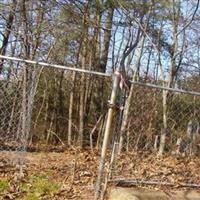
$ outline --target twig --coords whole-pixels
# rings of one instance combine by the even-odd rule
[[[183,187],[196,188],[200,188],[200,184],[190,183],[174,183],[166,182],[156,181],[146,180],[130,179],[112,179],[114,180],[109,180],[109,183],[116,183],[117,186],[122,186],[127,187],[139,185],[154,185],[167,186],[171,187],[178,186]]]
[[[63,146],[65,145],[60,138],[55,132],[49,130],[48,132],[53,134],[55,137],[56,135],[56,137],[60,142]]]
[[[90,146],[92,153],[93,151],[93,141],[92,137],[94,133],[102,119],[104,115],[103,113],[99,118],[95,125],[90,133]]]
[[[191,18],[189,22],[188,20],[188,22],[176,35],[176,37],[182,32],[189,26],[190,26],[190,25],[194,19],[194,18],[199,7],[200,1],[200,0],[198,0],[197,3],[194,13],[192,14],[192,18]]]

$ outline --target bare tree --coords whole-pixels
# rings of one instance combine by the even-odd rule
[[[10,6],[10,10],[7,20],[6,18],[6,23],[4,32],[2,34],[3,36],[2,45],[0,49],[0,53],[1,55],[5,55],[6,54],[6,50],[9,42],[9,38],[12,30],[12,26],[14,21],[16,6],[17,8],[17,2],[18,4],[17,0],[12,0],[12,4]],[[0,62],[0,74],[2,73],[3,65],[3,58]]]
[[[181,2],[179,1],[177,2],[173,1],[171,2],[172,8],[172,43],[170,44],[166,43],[166,46],[170,56],[170,62],[171,60],[167,83],[167,87],[172,87],[175,82],[177,76],[181,65],[182,64],[183,56],[185,52],[186,42],[186,38],[185,31],[183,28],[182,33],[182,41],[180,45],[179,44],[180,31],[178,31],[179,24],[179,20],[181,16]],[[163,90],[163,129],[161,132],[160,144],[159,151],[159,155],[162,155],[164,151],[165,145],[166,136],[169,131],[168,130],[168,122],[167,124],[168,118],[168,110],[167,106],[172,96],[172,94],[170,98],[170,94],[169,91]],[[179,45],[180,47],[181,45],[180,50],[179,49]],[[197,6],[198,8],[198,3]]]

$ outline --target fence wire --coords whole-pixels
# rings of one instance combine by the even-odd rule
[[[21,122],[21,105],[22,95],[20,82],[16,81],[11,81],[1,80],[0,83],[0,140],[1,138],[0,146],[1,150],[10,150],[10,149],[14,150],[17,146],[17,142],[20,136],[21,128],[20,124]]]
[[[78,117],[80,108],[79,104],[81,92],[84,91],[83,97],[84,99],[84,119],[85,123],[83,129],[84,134],[83,141],[84,145],[90,145],[90,138],[92,129],[92,140],[94,146],[99,145],[103,135],[103,122],[106,118],[107,105],[113,81],[105,77],[99,77],[95,75],[84,74],[84,86],[81,80],[83,74],[75,73],[64,69],[44,68],[40,66],[21,63],[21,62],[5,61],[5,66],[11,66],[13,74],[6,69],[0,81],[0,142],[0,149],[6,151],[27,151],[36,151],[36,145],[38,149],[42,149],[43,146],[59,145],[67,147],[68,141],[68,128],[69,118],[70,96],[73,91],[72,124],[72,136],[71,141],[72,145],[77,145],[78,135],[80,130]],[[93,129],[100,116],[101,120],[96,130]],[[15,69],[17,73],[13,73]]]
[[[180,186],[193,187],[193,185],[199,187],[200,176],[198,174],[198,166],[200,150],[200,136],[199,132],[200,110],[200,96],[185,94],[177,92],[169,92],[167,95],[167,103],[166,107],[167,125],[165,151],[165,156],[161,158],[157,157],[160,143],[160,137],[164,131],[163,120],[163,90],[160,89],[134,85],[134,92],[132,99],[129,113],[128,124],[124,135],[123,150],[121,154],[118,154],[119,143],[119,139],[115,140],[115,149],[111,159],[110,164],[108,169],[109,173],[108,178],[111,183],[129,185],[156,185],[156,187],[169,186]]]
[[[110,106],[114,106],[115,108],[109,146],[110,150],[114,144],[120,140],[121,129],[121,125],[123,118],[124,104],[128,94],[122,90],[118,93],[116,105],[110,105],[108,101],[112,88],[112,80],[109,78],[86,74],[78,73],[62,69],[58,69],[43,67],[35,65],[31,65],[17,61],[5,61],[6,71],[1,75],[0,84],[0,152],[15,152],[16,154],[10,157],[15,163],[21,166],[20,168],[21,174],[24,166],[24,153],[27,151],[33,151],[44,150],[47,146],[50,151],[52,147],[59,151],[58,147],[67,147],[70,139],[70,144],[75,146],[79,144],[81,128],[83,135],[82,139],[83,145],[92,150],[101,148],[107,115],[107,111]],[[164,127],[163,119],[164,107],[163,96],[165,91],[163,88],[151,87],[143,85],[133,84],[133,94],[129,109],[127,126],[123,136],[122,154],[117,156],[117,150],[112,158],[112,166],[110,166],[110,181],[119,178],[128,178],[132,177],[136,179],[143,178],[157,180],[161,176],[168,181],[177,181],[177,175],[173,180],[168,174],[176,173],[180,176],[182,181],[189,181],[194,174],[190,172],[190,167],[194,167],[190,162],[187,167],[177,162],[177,164],[188,176],[181,175],[182,171],[175,171],[171,168],[166,167],[163,172],[163,165],[170,165],[171,160],[159,161],[155,162],[155,153],[159,150],[160,137],[164,131],[166,135],[165,153],[172,155],[178,155],[184,159],[189,155],[198,156],[200,152],[199,121],[200,121],[200,96],[173,91],[168,91],[166,97],[166,127]],[[191,90],[195,85],[195,91],[199,91],[195,80],[182,81],[181,88]],[[84,124],[80,129],[81,104],[81,100],[84,106],[83,111]],[[71,135],[69,136],[70,106],[73,104],[71,111]],[[154,168],[148,171],[148,165],[150,162]],[[146,168],[140,169],[141,165],[146,165]],[[198,175],[195,180],[200,181],[200,177]],[[71,103],[72,94],[73,92],[73,103]]]
[[[156,137],[158,140],[164,128],[163,125],[163,90],[152,88],[134,85],[134,91],[130,108],[129,114],[128,125],[126,131],[124,149],[129,150],[147,150],[154,151],[159,146],[155,143]],[[179,138],[183,139],[186,144],[187,138],[188,136],[187,131],[189,123],[198,124],[200,117],[200,97],[195,95],[182,94],[177,92],[169,92],[167,95],[167,103],[166,107],[167,123],[166,151],[173,151]],[[196,139],[196,146],[199,142],[199,138]]]

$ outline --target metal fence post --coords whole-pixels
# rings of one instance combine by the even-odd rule
[[[110,101],[110,105],[108,111],[108,115],[106,125],[103,142],[101,154],[97,176],[97,178],[95,190],[95,195],[94,199],[97,200],[99,197],[101,186],[101,182],[104,169],[105,160],[107,148],[109,140],[109,136],[110,136],[112,122],[113,118],[113,114],[116,101],[117,93],[119,85],[120,78],[119,74],[120,75],[118,71],[116,71],[114,75],[113,85],[111,95]]]

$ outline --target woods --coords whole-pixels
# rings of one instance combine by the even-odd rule
[[[191,170],[190,179],[196,181],[199,177],[193,178],[197,167],[190,159],[194,158],[199,162],[200,144],[199,128],[200,116],[200,41],[199,35],[200,17],[199,0],[194,1],[182,0],[132,0],[36,0],[31,1],[21,0],[0,0],[0,152],[15,151],[20,153],[17,163],[23,179],[26,175],[24,168],[24,162],[20,156],[27,151],[68,151],[66,161],[73,161],[71,169],[73,169],[70,188],[70,193],[76,178],[81,181],[84,176],[96,183],[96,190],[95,199],[98,199],[100,190],[103,196],[110,178],[113,171],[117,174],[123,173],[127,178],[132,172],[136,178],[144,176],[148,178],[157,177],[159,173],[167,176],[178,184],[181,171],[177,169],[177,173],[172,179],[173,169],[163,166],[166,160],[166,165],[179,166],[179,158],[190,165],[186,170]],[[131,163],[137,159],[142,158],[147,166],[148,160],[152,162],[153,171],[149,172],[143,164],[137,166]],[[85,164],[90,163],[90,169],[99,167],[98,174],[86,171],[78,158],[83,160]],[[36,188],[35,182],[40,181],[48,185],[46,179],[29,178],[29,182]],[[56,162],[57,157],[50,153],[49,163],[53,166]],[[166,174],[159,172],[159,168],[167,170]],[[76,175],[76,171],[79,167],[82,175]],[[61,195],[58,191],[59,186],[56,185],[57,196]],[[99,164],[97,158],[101,150],[101,155]],[[70,176],[68,175],[62,186]],[[45,193],[41,191],[40,197]],[[112,157],[109,162],[108,156]]]
[[[159,144],[159,154],[163,154],[165,150],[173,150],[173,146],[179,137],[185,138],[187,130],[187,123],[191,120],[199,120],[198,96],[190,96],[178,94],[164,90],[158,90],[132,85],[127,87],[128,80],[157,84],[171,88],[176,87],[189,90],[199,91],[199,37],[198,33],[199,11],[199,2],[176,1],[89,1],[32,1],[1,1],[1,55],[15,56],[27,59],[59,64],[72,67],[106,73],[114,73],[117,68],[122,77],[118,94],[116,101],[119,109],[115,109],[111,143],[118,140],[120,144],[119,151],[132,148],[136,149],[145,148],[151,150],[157,137]],[[111,79],[61,70],[52,69],[6,60],[1,58],[1,82],[2,96],[1,101],[8,104],[1,109],[2,115],[9,115],[1,119],[3,126],[10,132],[10,124],[14,123],[16,128],[11,135],[15,134],[16,130],[27,137],[30,145],[36,143],[56,144],[60,142],[69,146],[88,146],[91,142],[99,148],[102,140],[107,115],[105,114],[110,106],[107,102],[110,96],[112,85]],[[17,102],[22,101],[21,107],[22,111],[19,118],[13,120]],[[21,95],[6,94],[17,90]],[[170,140],[169,147],[165,148],[166,140]],[[18,122],[22,122],[22,127],[17,127]],[[1,132],[3,138],[6,131]],[[98,121],[95,131],[93,129]],[[94,133],[90,136],[92,129]]]

